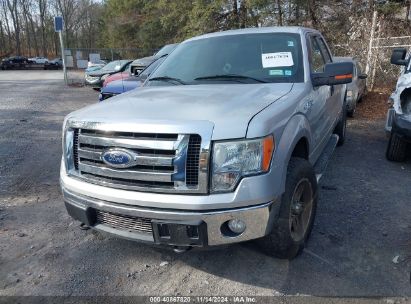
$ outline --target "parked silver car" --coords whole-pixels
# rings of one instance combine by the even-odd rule
[[[361,67],[359,63],[355,58],[351,57],[334,57],[334,60],[338,62],[346,61],[354,63],[354,68],[352,82],[347,85],[347,93],[346,97],[347,109],[347,114],[349,117],[353,117],[356,109],[357,103],[361,101],[362,97],[366,94],[366,82],[367,74],[362,73]]]
[[[317,184],[337,143],[343,144],[346,132],[345,84],[351,82],[354,67],[351,62],[333,62],[331,53],[322,35],[313,29],[297,27],[273,27],[244,29],[207,34],[187,40],[180,44],[148,78],[143,87],[69,114],[64,121],[63,146],[60,180],[67,210],[72,217],[97,230],[133,240],[172,246],[179,252],[195,247],[222,245],[257,239],[257,245],[270,255],[291,259],[302,251],[313,226],[319,189]]]

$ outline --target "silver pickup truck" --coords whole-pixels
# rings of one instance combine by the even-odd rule
[[[318,194],[317,181],[336,145],[344,143],[346,122],[345,99],[346,84],[352,80],[353,65],[349,62],[335,63],[322,35],[315,30],[297,27],[243,29],[209,34],[187,40],[180,44],[150,76],[141,90],[123,94],[108,101],[73,112],[65,118],[63,130],[63,154],[60,177],[66,208],[71,216],[94,229],[130,239],[171,246],[178,252],[194,247],[204,247],[253,240],[270,255],[291,259],[301,252],[313,226]]]

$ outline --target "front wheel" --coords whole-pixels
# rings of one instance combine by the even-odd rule
[[[282,196],[279,217],[275,224],[271,233],[258,241],[263,251],[272,256],[285,259],[293,259],[301,253],[310,234],[312,229],[316,212],[317,200],[317,182],[312,165],[304,159],[300,158],[291,158],[288,166],[285,191]]]
[[[401,137],[394,133],[391,133],[389,141],[386,152],[386,158],[391,161],[402,162],[406,160],[407,154],[407,142],[402,139]]]

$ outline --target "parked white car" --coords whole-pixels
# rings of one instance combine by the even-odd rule
[[[44,57],[32,57],[34,58],[29,58],[28,60],[33,63],[40,64],[44,64],[48,63],[49,59],[48,61],[48,58]]]

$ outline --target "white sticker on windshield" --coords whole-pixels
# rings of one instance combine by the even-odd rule
[[[262,54],[262,62],[263,68],[280,67],[287,67],[292,66],[294,65],[293,61],[292,54],[291,52],[278,52],[274,53],[268,53]]]

